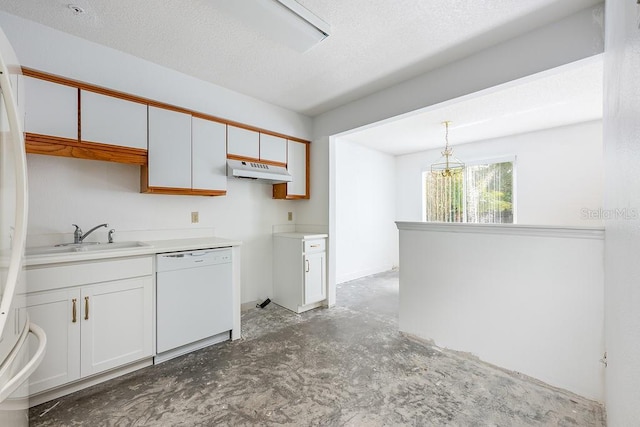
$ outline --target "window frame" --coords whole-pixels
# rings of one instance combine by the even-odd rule
[[[465,168],[463,182],[464,189],[463,194],[463,205],[465,208],[464,219],[465,220],[457,224],[463,224],[467,223],[466,206],[466,197],[467,193],[466,188],[466,167],[469,166],[484,165],[509,162],[513,163],[512,180],[512,204],[513,220],[512,224],[517,224],[518,200],[517,187],[517,155],[506,155],[487,158],[478,158],[464,162],[465,164]],[[426,181],[425,173],[431,173],[431,167],[429,165],[423,167],[421,171],[421,196],[422,212],[421,214],[422,222],[438,222],[436,221],[426,221],[427,216],[426,189]],[[495,223],[496,225],[500,225],[500,223]]]

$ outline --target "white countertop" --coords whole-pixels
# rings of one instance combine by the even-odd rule
[[[311,233],[297,232],[283,232],[281,233],[274,233],[273,236],[276,237],[292,238],[299,239],[307,240],[312,239],[326,238],[329,236],[326,234]]]
[[[193,238],[149,241],[142,242],[149,246],[117,249],[112,250],[108,249],[82,252],[74,252],[30,255],[25,257],[25,265],[29,266],[71,262],[95,260],[112,258],[138,256],[143,255],[152,255],[160,253],[174,252],[192,250],[207,249],[236,246],[240,246],[243,242],[236,240],[232,240],[214,237],[205,237],[201,238]]]

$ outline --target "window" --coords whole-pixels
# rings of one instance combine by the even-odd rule
[[[444,177],[439,173],[423,172],[423,193],[424,221],[453,222],[484,223],[514,223],[514,207],[515,203],[513,189],[514,161],[504,161],[492,163],[476,164],[466,166],[464,171],[455,171],[450,177]]]

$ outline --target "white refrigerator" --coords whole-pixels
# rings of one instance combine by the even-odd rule
[[[21,69],[14,52],[4,33],[0,30],[0,426],[7,427],[28,426],[28,378],[38,366],[43,357],[46,346],[46,337],[41,328],[29,322],[25,301],[26,283],[23,263],[27,226],[27,187],[26,160],[23,129],[24,106],[19,104],[22,99],[21,92]]]

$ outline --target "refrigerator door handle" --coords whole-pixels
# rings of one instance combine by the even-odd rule
[[[46,347],[46,335],[42,329],[37,325],[33,323],[29,323],[29,329],[26,328],[12,352],[3,366],[6,370],[15,360],[22,348],[26,343],[28,334],[33,333],[39,341],[38,347],[34,355],[25,366],[0,389],[0,402],[4,401],[10,395],[35,371],[41,362],[44,356]]]
[[[27,185],[26,158],[24,136],[19,116],[16,100],[11,87],[7,65],[0,55],[0,88],[6,110],[9,127],[9,137],[14,157],[16,196],[16,210],[15,227],[12,242],[12,247],[7,267],[5,288],[0,290],[0,335],[2,335],[5,327],[16,288],[22,268],[22,261],[26,240],[28,203],[27,198]]]

